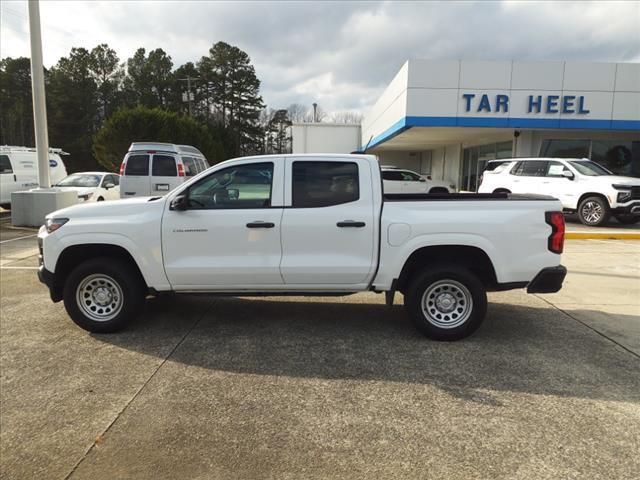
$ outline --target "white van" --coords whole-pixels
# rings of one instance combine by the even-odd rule
[[[0,207],[9,208],[11,201],[11,193],[39,187],[37,153],[35,148],[12,146],[0,146]],[[53,186],[68,175],[60,155],[69,155],[58,148],[50,148],[49,153],[50,180]]]
[[[120,198],[128,198],[135,196],[149,196],[164,195],[191,177],[201,172],[209,167],[207,160],[197,148],[190,146],[165,143],[151,143],[133,142],[130,147],[120,167]]]

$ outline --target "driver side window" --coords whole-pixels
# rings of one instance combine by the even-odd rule
[[[270,162],[239,165],[226,168],[213,173],[202,179],[190,187],[188,195],[190,209],[244,209],[267,208],[271,206],[271,195],[274,164]]]

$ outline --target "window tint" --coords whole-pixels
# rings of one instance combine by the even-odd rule
[[[13,171],[11,163],[9,158],[8,155],[0,155],[0,173],[9,173],[7,174],[13,173]]]
[[[263,208],[271,206],[271,192],[273,173],[273,162],[266,162],[240,165],[226,168],[211,174],[195,183],[189,190],[189,196],[190,208],[197,209],[222,209],[245,208]]]
[[[195,159],[191,157],[182,157],[182,159],[185,169],[185,175],[188,176],[193,176],[197,174],[201,170],[199,170]]]
[[[149,155],[132,155],[127,159],[126,164],[125,171],[125,175],[145,176],[149,174]]]
[[[382,174],[383,180],[400,181],[401,181],[403,177],[402,176],[400,172],[396,171],[382,171]]]
[[[498,166],[503,165],[510,162],[511,161],[491,161],[487,163],[484,171],[494,171]]]
[[[540,176],[545,176],[547,168],[547,161],[535,160],[530,161],[522,161],[516,164],[511,173],[518,176],[533,176],[535,177]]]
[[[570,169],[561,163],[556,161],[549,161],[548,163],[546,175],[548,177],[555,177],[553,178],[563,177],[562,171],[570,171]]]
[[[321,207],[341,204],[358,200],[359,196],[358,164],[351,162],[322,162],[298,161],[293,163],[292,201],[293,207],[302,208]]]
[[[112,175],[113,181],[114,181],[114,185],[118,186],[120,182],[120,176],[118,175]]]
[[[153,159],[152,176],[177,176],[177,171],[176,162],[175,158],[171,156],[161,155],[154,155]]]

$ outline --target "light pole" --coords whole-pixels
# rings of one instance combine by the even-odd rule
[[[16,191],[11,193],[11,221],[14,226],[30,226],[37,227],[43,225],[46,215],[57,210],[70,206],[78,202],[77,193],[70,191],[62,191],[51,187],[50,175],[48,135],[47,125],[42,44],[39,5],[39,0],[29,0],[28,4],[30,35],[32,92],[35,136],[39,187],[34,189],[23,191]],[[28,185],[22,184],[26,188]]]
[[[48,133],[47,123],[42,46],[39,5],[39,0],[29,0],[28,4],[30,33],[31,59],[31,73],[35,137],[38,165],[39,188],[50,188],[49,152]]]

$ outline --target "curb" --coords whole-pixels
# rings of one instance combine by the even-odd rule
[[[640,240],[640,232],[572,232],[565,232],[565,239],[599,239],[622,240]]]

